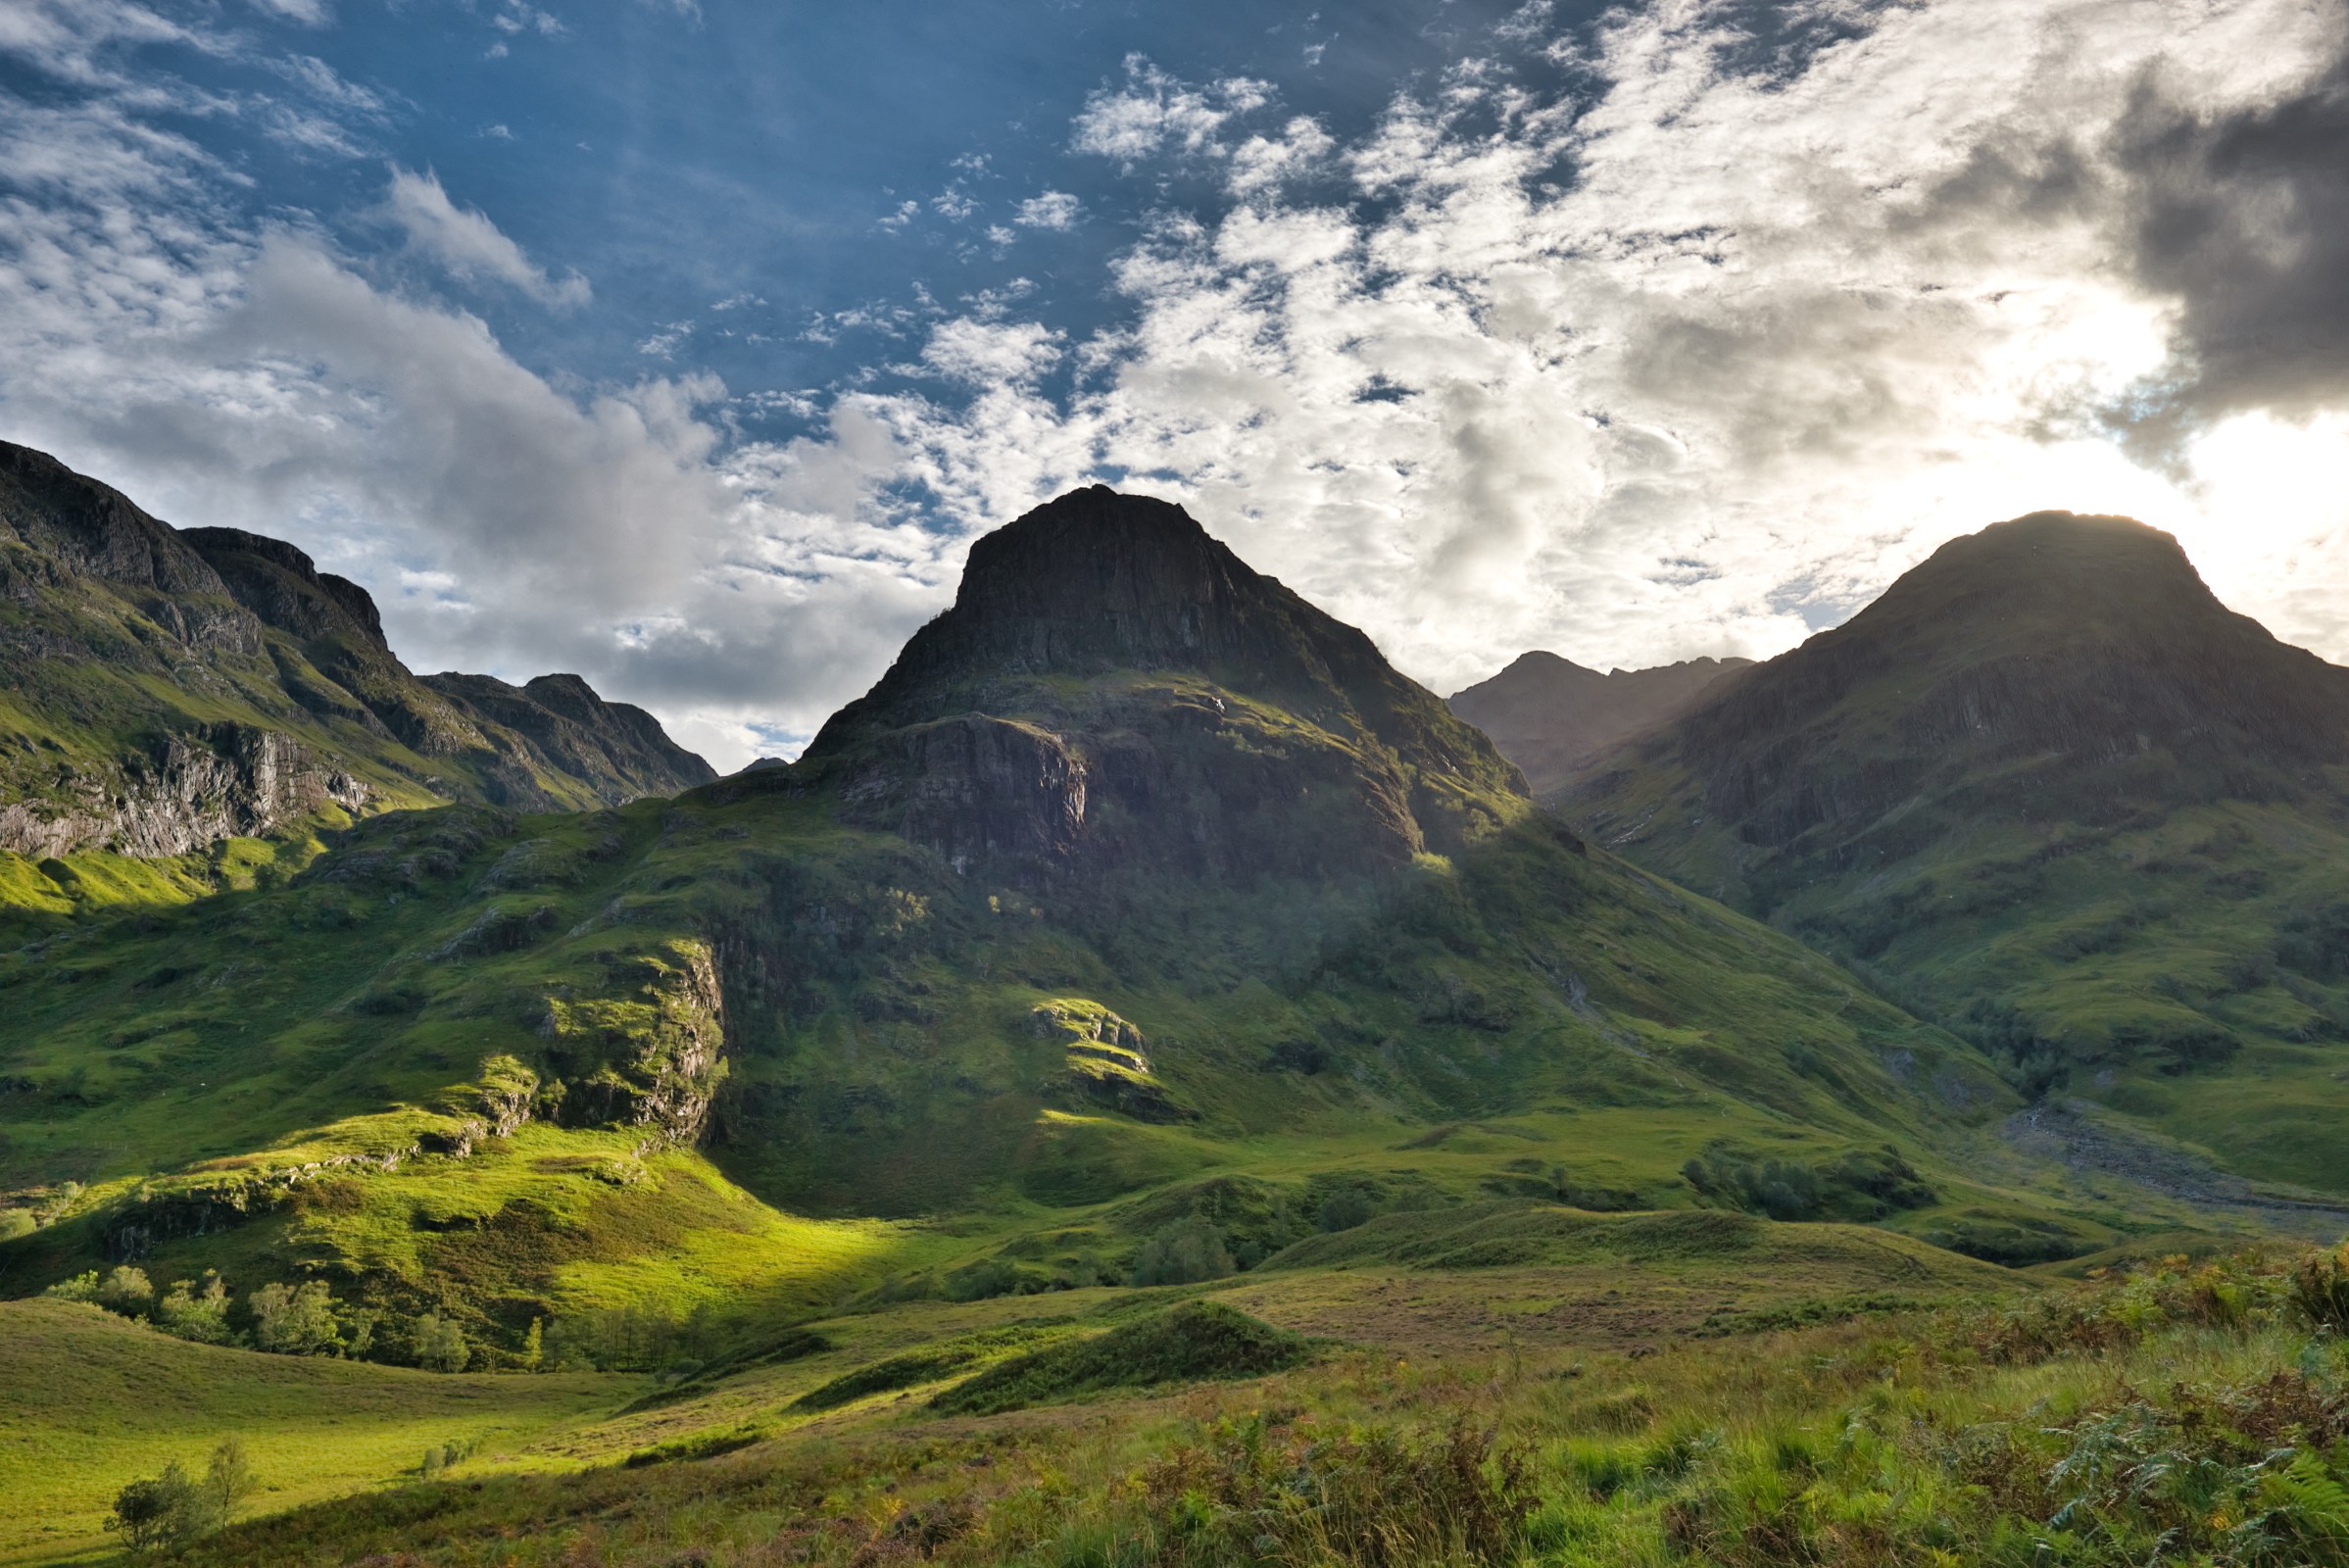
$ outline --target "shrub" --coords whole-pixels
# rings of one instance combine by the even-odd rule
[[[177,1461],[171,1461],[158,1477],[131,1482],[119,1493],[106,1527],[122,1536],[133,1551],[175,1550],[193,1542],[218,1522],[208,1496]]]
[[[414,1352],[418,1365],[434,1371],[453,1374],[462,1371],[471,1358],[471,1351],[456,1322],[429,1311],[417,1319],[413,1342]]]
[[[321,1354],[340,1348],[343,1344],[329,1289],[322,1281],[308,1281],[293,1289],[281,1284],[267,1285],[250,1298],[257,1346],[264,1350],[288,1354]]]
[[[231,1519],[239,1506],[254,1491],[258,1483],[239,1438],[232,1435],[221,1440],[211,1455],[202,1489],[208,1506],[217,1522],[224,1524]]]
[[[1171,1223],[1151,1235],[1139,1250],[1130,1283],[1137,1287],[1198,1283],[1228,1277],[1236,1268],[1219,1230],[1204,1218],[1195,1215]]]
[[[2294,1304],[2314,1326],[2337,1334],[2349,1334],[2349,1244],[2333,1251],[2310,1253],[2293,1273],[2290,1296]]]
[[[227,1288],[217,1272],[208,1271],[200,1292],[187,1280],[174,1281],[154,1309],[153,1323],[164,1331],[181,1339],[208,1344],[230,1344],[234,1337],[226,1321],[229,1302]]]
[[[0,1209],[0,1244],[30,1234],[39,1227],[37,1219],[30,1209],[13,1208]]]
[[[153,1286],[143,1271],[128,1265],[118,1265],[97,1289],[95,1299],[100,1305],[125,1316],[143,1316],[150,1310],[154,1299]]]
[[[47,1287],[43,1293],[45,1298],[96,1304],[101,1280],[95,1269]]]

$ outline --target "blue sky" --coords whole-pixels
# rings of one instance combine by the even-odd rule
[[[0,435],[45,447],[181,524],[227,523],[287,536],[376,592],[396,646],[419,669],[571,670],[651,708],[722,765],[794,747],[948,599],[967,539],[1064,487],[1101,477],[1178,498],[1253,562],[1368,628],[1406,670],[1448,692],[1539,645],[1596,665],[1781,649],[1841,616],[1947,536],[2038,505],[2131,512],[2175,529],[2229,600],[2337,659],[2349,654],[2349,518],[2331,481],[2349,448],[2340,309],[2343,7],[2328,0],[1935,0],[1907,4],[1676,0],[1620,8],[1423,0],[1344,6],[998,0],[852,6],[404,0],[0,0]],[[2304,338],[2290,377],[2242,349],[2287,302]]]

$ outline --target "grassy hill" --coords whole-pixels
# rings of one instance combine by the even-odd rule
[[[1861,969],[1884,991],[1992,1052],[2025,1092],[2087,1099],[2214,1152],[2228,1166],[2266,1182],[2349,1193],[2349,1152],[2335,1134],[2349,1095],[2349,676],[2218,605],[2170,537],[2127,520],[2052,514],[2003,523],[1946,547],[1844,626],[1727,682],[1696,710],[1585,772],[1557,801],[1597,843],[1786,929]]]

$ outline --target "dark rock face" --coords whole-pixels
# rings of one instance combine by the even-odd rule
[[[0,540],[13,540],[54,561],[66,573],[171,594],[228,596],[221,579],[173,529],[149,515],[117,491],[78,474],[46,454],[0,441]]]
[[[1452,711],[1487,732],[1503,755],[1522,769],[1536,795],[1546,794],[1601,753],[1687,710],[1728,673],[1752,666],[1750,660],[1704,658],[1652,668],[1598,672],[1543,651],[1525,653],[1496,676],[1456,693],[1448,702]]]
[[[1233,877],[1372,871],[1430,849],[1452,850],[1490,828],[1523,794],[1523,780],[1483,736],[1388,664],[1371,641],[1248,566],[1176,506],[1095,486],[1049,503],[974,544],[955,605],[916,634],[879,685],[829,720],[791,776],[834,778],[852,819],[904,832],[964,865],[979,855],[1022,858],[1032,869],[1075,862],[1136,864]]]

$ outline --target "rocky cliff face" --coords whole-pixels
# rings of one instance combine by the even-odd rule
[[[1546,794],[1601,753],[1685,711],[1726,675],[1752,666],[1750,660],[1704,658],[1652,668],[1598,672],[1543,651],[1525,653],[1498,675],[1458,692],[1448,700],[1452,711],[1485,731],[1503,755],[1523,770],[1535,794]]]
[[[587,807],[685,789],[714,776],[703,760],[673,744],[642,710],[605,703],[576,676],[544,676],[519,689],[476,675],[417,679],[388,647],[370,596],[283,541],[233,529],[173,530],[112,489],[27,448],[0,443],[0,851],[45,858],[92,847],[137,856],[184,855],[229,835],[267,833],[319,810],[462,798],[538,810]]]
[[[1177,507],[1094,486],[1050,503],[975,543],[954,607],[918,632],[878,686],[828,721],[798,766],[745,779],[829,780],[854,819],[902,832],[963,864],[993,855],[1046,875],[1056,865],[1153,865],[1229,877],[1370,871],[1473,841],[1524,807],[1524,781],[1485,737],[1390,666],[1369,640],[1248,567]]]

